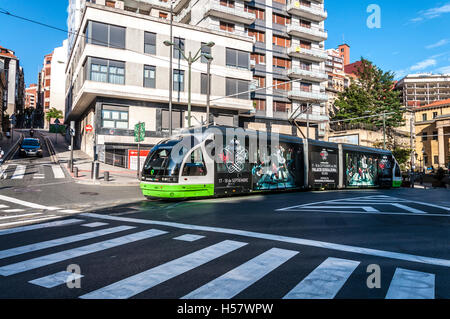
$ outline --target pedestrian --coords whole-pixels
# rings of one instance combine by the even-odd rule
[[[0,180],[3,179],[4,174],[2,166],[3,162],[4,152],[2,148],[0,146]]]

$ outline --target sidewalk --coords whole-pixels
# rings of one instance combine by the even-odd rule
[[[71,151],[69,149],[69,145],[65,140],[63,136],[59,135],[57,138],[58,142],[56,145],[56,138],[55,134],[46,132],[41,132],[51,140],[55,149],[57,157],[61,165],[76,182],[82,184],[108,186],[134,186],[138,187],[140,183],[137,177],[137,172],[123,168],[101,163],[100,164],[99,180],[95,181],[91,179],[92,163],[93,159],[83,152],[79,150],[74,150],[73,155],[74,167],[78,167],[78,178],[75,178],[74,174],[70,172],[67,165],[70,160]],[[109,171],[109,181],[104,181],[104,173]]]
[[[0,160],[0,163],[5,159],[7,155],[10,150],[20,138],[22,132],[17,130],[14,130],[13,136],[9,138],[3,135],[5,134],[0,134],[0,147],[4,152],[3,160]]]

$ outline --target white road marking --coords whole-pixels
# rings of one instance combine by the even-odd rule
[[[358,208],[363,210],[367,212],[379,212],[378,210],[372,207],[368,206],[313,206],[310,208],[315,209],[358,209]],[[303,208],[306,209],[310,209],[307,207]],[[338,210],[337,212],[339,212]]]
[[[1,166],[0,164],[0,180],[2,179],[6,179],[7,177],[7,173],[6,173],[9,166],[10,165],[5,165]]]
[[[0,259],[6,258],[44,249],[55,247],[67,244],[85,240],[102,236],[115,233],[132,229],[136,227],[128,226],[119,226],[117,227],[111,228],[97,231],[89,232],[77,235],[70,236],[52,240],[41,242],[0,251]]]
[[[86,299],[126,299],[134,296],[155,286],[211,261],[247,245],[246,243],[227,240],[208,247],[169,262],[127,278],[82,296],[79,298]]]
[[[43,174],[39,174],[37,173],[33,175],[33,179],[45,179],[45,175]]]
[[[231,299],[281,265],[299,253],[295,251],[273,248],[232,270],[212,281],[186,295],[181,299]]]
[[[0,204],[0,209],[9,208],[9,206],[3,205]]]
[[[300,209],[291,210],[291,212],[310,212],[327,213],[348,214],[364,214],[368,212],[354,211],[343,211],[331,210],[319,209],[315,210],[312,208],[305,208],[307,207]],[[380,211],[378,212],[373,212],[379,215],[398,215],[417,216],[436,217],[440,217],[449,218],[450,214],[429,214],[431,213],[423,214],[412,213],[392,212],[386,212]]]
[[[60,210],[59,213],[73,214],[80,213],[80,211],[74,210]]]
[[[92,223],[90,223],[81,225],[81,226],[85,227],[96,228],[94,227],[99,227],[103,226],[108,225],[108,223],[96,222]]]
[[[18,218],[32,216],[41,215],[44,213],[31,213],[27,214],[17,215],[8,216],[4,216],[0,217],[0,220],[10,219],[14,218]]]
[[[333,299],[359,264],[361,263],[357,261],[333,258],[329,258],[321,264],[286,295],[282,299]]]
[[[62,169],[59,165],[51,165],[55,180],[56,179],[60,179],[65,178],[65,175]]]
[[[8,213],[13,213],[22,212],[25,210],[23,209],[6,209],[8,210],[3,210],[3,212]]]
[[[177,240],[191,242],[196,241],[205,237],[205,236],[189,234],[185,234],[187,235],[184,235],[174,238],[174,240]]]
[[[52,211],[55,210],[59,210],[59,208],[55,207],[49,207],[33,203],[21,200],[15,198],[9,197],[2,195],[0,195],[0,200],[14,203],[19,205],[37,209],[48,210]]]
[[[403,209],[416,214],[427,214],[427,213],[421,210],[409,207],[408,206],[396,203],[393,203],[392,205],[399,208]]]
[[[69,220],[65,220],[46,223],[28,226],[12,228],[10,229],[0,230],[0,236],[5,235],[22,232],[33,230],[46,228],[63,226],[84,222],[84,220],[78,219],[67,219]]]
[[[59,216],[51,215],[47,215],[48,217],[33,219],[18,221],[14,222],[4,223],[0,224],[0,227],[12,226],[17,225],[23,225],[32,223],[36,223],[45,221],[53,219],[60,218]]]
[[[124,217],[112,216],[90,213],[83,213],[78,216],[90,217],[107,220],[112,220],[150,225],[158,225],[196,231],[201,231],[221,233],[254,238],[263,239],[282,242],[321,248],[354,253],[388,258],[406,261],[435,265],[446,267],[450,267],[450,260],[422,256],[409,254],[386,251],[374,249],[346,245],[306,239],[254,232],[232,229],[205,226],[201,226],[177,223],[141,219]]]
[[[4,276],[8,276],[24,272],[70,259],[115,247],[161,235],[167,233],[167,232],[154,229],[149,230],[120,237],[89,245],[71,249],[64,251],[27,260],[13,264],[0,267],[0,275]]]
[[[65,284],[74,280],[84,277],[83,275],[70,272],[66,271],[62,271],[48,276],[29,281],[29,283],[37,285],[46,288],[53,288],[60,285]]]
[[[23,179],[26,170],[26,166],[22,165],[17,165],[15,171],[12,176],[11,179]]]
[[[386,299],[435,299],[435,275],[433,274],[415,271],[399,268],[397,268],[388,290],[386,297]]]

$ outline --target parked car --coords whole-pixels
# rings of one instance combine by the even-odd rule
[[[20,146],[20,153],[19,151],[20,156],[35,156],[42,157],[43,153],[41,145],[39,139],[29,138],[25,138],[22,142]]]

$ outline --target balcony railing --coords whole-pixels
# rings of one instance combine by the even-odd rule
[[[324,81],[328,80],[328,76],[325,71],[325,69],[301,68],[303,67],[294,67],[290,69],[289,69],[287,73],[289,77],[298,77],[302,78],[315,80]]]
[[[249,24],[253,23],[256,18],[255,13],[246,12],[243,7],[230,7],[223,5],[221,5],[219,1],[212,0],[206,4],[204,11],[206,16],[207,14],[211,15],[216,16],[220,18],[225,18],[232,21],[236,21],[242,23]]]
[[[289,55],[291,55],[305,57],[313,59],[316,61],[323,61],[327,60],[328,56],[327,52],[323,50],[303,48],[299,46],[291,46],[293,47],[289,47],[287,51]]]
[[[327,39],[328,35],[327,30],[319,28],[312,28],[300,25],[301,24],[289,24],[286,29],[287,33],[300,36],[306,37],[313,40],[318,41],[322,41]]]
[[[287,11],[290,13],[296,14],[302,16],[312,19],[316,21],[322,21],[326,19],[328,15],[326,10],[321,6],[308,6],[303,4],[299,1],[288,1],[287,6]]]
[[[293,90],[289,92],[289,98],[292,99],[297,99],[315,101],[325,102],[328,101],[328,96],[327,94],[315,91],[308,91],[297,89],[298,90]]]

